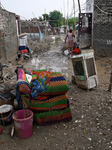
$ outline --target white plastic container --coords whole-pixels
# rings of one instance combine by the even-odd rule
[[[26,46],[27,44],[27,36],[26,36],[19,38],[19,46]]]
[[[73,70],[75,78],[75,81],[78,87],[85,89],[90,89],[96,87],[97,87],[98,83],[97,73],[95,61],[94,57],[94,53],[93,50],[89,51],[83,50],[82,54],[78,55],[75,55],[71,57],[72,59]]]

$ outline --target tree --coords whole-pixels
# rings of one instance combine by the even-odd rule
[[[60,23],[61,25],[65,25],[66,24],[66,20],[65,17],[62,17],[61,21],[60,19]]]
[[[45,13],[46,14],[42,14],[43,18],[43,20],[48,20],[49,19],[49,15]]]
[[[63,16],[62,12],[61,14],[60,11],[55,10],[51,12],[50,11],[49,18],[50,22],[49,20],[51,26],[53,27],[57,27],[61,25],[61,21],[63,20],[62,16]]]
[[[70,26],[74,26],[74,18],[70,18],[69,20],[68,18],[68,25]],[[75,19],[76,24],[78,22],[79,18],[77,16]]]
[[[69,20],[68,18],[68,25],[70,26],[74,26],[74,18],[70,18]]]
[[[40,15],[39,20],[39,21],[43,21],[42,17]]]

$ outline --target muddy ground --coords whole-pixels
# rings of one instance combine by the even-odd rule
[[[58,71],[62,72],[66,79],[68,83],[70,89],[69,89],[68,93],[73,120],[69,122],[63,122],[56,124],[45,126],[39,126],[34,123],[34,129],[33,134],[30,138],[26,139],[18,139],[16,132],[13,138],[10,137],[9,133],[11,126],[7,126],[3,127],[3,132],[0,136],[0,150],[112,150],[112,101],[110,93],[107,91],[109,83],[112,61],[112,57],[96,58],[96,63],[98,74],[99,83],[98,87],[93,89],[89,91],[84,90],[79,88],[72,83],[71,75],[72,77],[73,72],[72,70],[71,59],[66,56],[61,49],[63,48],[63,41],[64,37],[62,37],[56,41],[52,42],[51,49],[47,51],[40,53],[35,54],[32,59],[24,62],[24,66],[33,69],[46,69],[50,71]]]

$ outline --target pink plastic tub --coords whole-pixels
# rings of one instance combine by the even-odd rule
[[[12,117],[13,117],[14,122],[16,131],[19,138],[23,138],[23,139],[27,138],[31,136],[33,132],[33,112],[31,110],[25,109],[24,110],[20,110],[14,113]]]

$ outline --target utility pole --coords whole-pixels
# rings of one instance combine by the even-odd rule
[[[64,0],[63,0],[64,12],[64,19],[65,17],[65,5]],[[66,20],[65,23],[66,25]]]
[[[45,38],[47,34],[46,33],[47,33],[46,30],[47,30],[46,27],[46,21],[47,23],[46,18],[46,9],[44,9],[45,16]]]
[[[80,1],[81,0],[78,0],[79,9],[79,13],[81,13]]]
[[[75,17],[75,0],[73,0],[73,4],[74,14],[74,29],[75,31],[75,26],[76,22]]]
[[[69,0],[67,0],[67,31],[68,29],[68,19],[69,7]]]
[[[65,17],[65,5],[64,0],[63,0],[64,12],[64,19]],[[66,24],[66,18],[65,20],[65,26]]]

